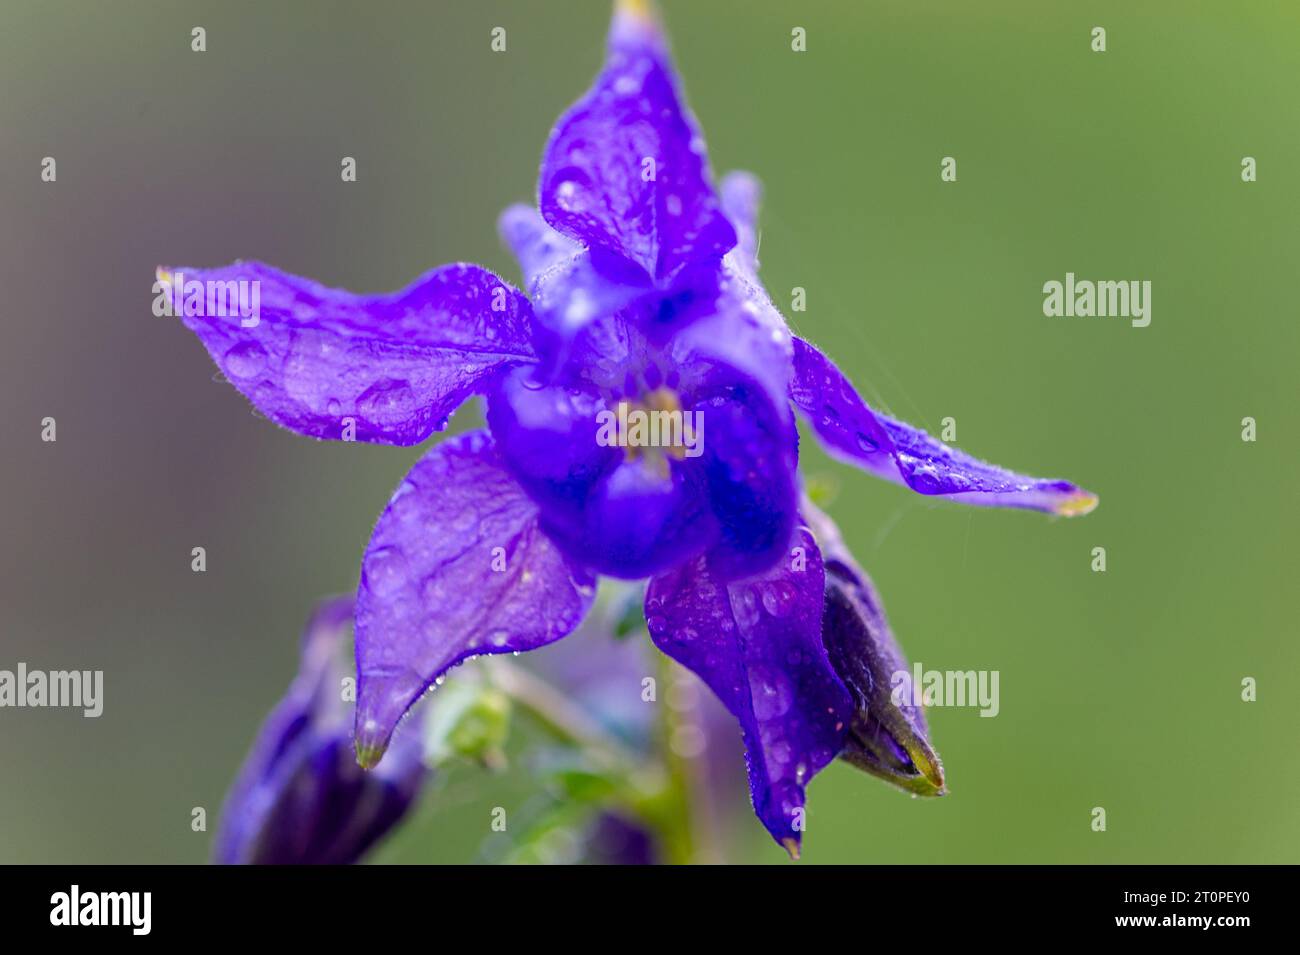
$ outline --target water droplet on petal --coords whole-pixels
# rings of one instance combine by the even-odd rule
[[[404,553],[397,547],[387,546],[374,549],[366,557],[363,568],[364,582],[367,588],[378,597],[390,596],[406,583],[409,569]]]
[[[263,369],[266,363],[266,351],[260,344],[254,341],[246,341],[236,345],[225,354],[224,363],[225,372],[232,378],[244,379],[251,378]]]
[[[590,192],[588,177],[579,167],[569,167],[557,174],[552,183],[556,202],[565,212],[580,213],[586,211]]]
[[[415,413],[417,404],[415,395],[407,381],[398,379],[381,379],[361,394],[358,400],[358,411],[371,424],[382,427],[389,427],[403,424]]]
[[[935,470],[928,466],[923,466],[912,472],[910,484],[920,493],[928,494],[937,492],[939,488],[939,478]]]
[[[750,671],[749,678],[752,703],[755,716],[761,720],[774,719],[783,715],[790,709],[793,699],[793,692],[789,680],[776,669],[764,666],[756,666]]]
[[[794,603],[795,593],[793,586],[785,581],[775,581],[764,589],[762,597],[763,605],[769,614],[775,617],[782,617],[789,613]]]
[[[758,600],[751,588],[743,587],[733,591],[732,608],[737,623],[743,630],[751,627],[756,624],[759,618]]]

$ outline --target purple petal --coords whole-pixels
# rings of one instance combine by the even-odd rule
[[[563,271],[585,252],[585,247],[552,228],[533,207],[522,204],[514,204],[504,209],[498,219],[498,232],[501,239],[518,260],[531,299],[536,282],[548,276]]]
[[[201,314],[182,314],[182,321],[195,332],[230,382],[266,416],[287,429],[311,437],[412,445],[443,428],[449,415],[500,368],[533,360],[531,307],[522,294],[492,273],[475,265],[447,265],[424,275],[402,291],[386,295],[359,295],[326,287],[255,262],[243,262],[217,269],[159,269],[159,280],[181,313],[189,289],[198,289]],[[207,305],[207,292],[218,306],[223,284],[243,282],[248,306],[242,313]]]
[[[749,172],[734,171],[725,175],[720,184],[721,206],[737,234],[737,245],[726,257],[751,278],[756,275],[759,265],[757,257],[758,249],[758,216],[762,193],[761,182]]]
[[[771,303],[761,285],[733,268],[724,266],[714,278],[715,286],[706,294],[697,290],[697,300],[683,317],[669,345],[672,363],[686,375],[695,377],[715,367],[723,378],[743,378],[762,386],[774,406],[786,409],[793,372],[793,338],[784,319]]]
[[[325,601],[317,608],[303,635],[300,672],[262,727],[223,808],[214,847],[214,861],[225,864],[347,864],[356,861],[407,813],[426,779],[419,727],[414,725],[394,740],[393,754],[380,771],[365,773],[351,755],[352,706],[342,700],[343,650],[350,631],[354,601],[349,597]]]
[[[763,394],[737,388],[726,396],[720,395],[697,406],[705,425],[702,457],[712,513],[721,526],[721,539],[710,556],[710,568],[721,580],[730,580],[764,571],[785,556],[797,516],[797,439],[792,423],[777,414]]]
[[[547,332],[539,351],[551,366],[564,357],[564,346],[593,321],[616,313],[650,289],[647,276],[630,271],[619,260],[593,253],[550,227],[536,210],[522,205],[514,205],[505,210],[499,221],[499,232],[519,260],[539,330]]]
[[[518,368],[504,375],[489,397],[488,419],[492,434],[509,466],[548,511],[565,508],[569,503],[579,504],[587,496],[590,484],[609,472],[624,457],[618,448],[598,445],[598,414],[608,408],[607,402],[590,390],[538,383],[531,368]]]
[[[704,420],[703,455],[713,512],[723,526],[723,537],[712,558],[714,570],[727,580],[765,570],[782,555],[796,520],[797,432],[787,398],[791,377],[791,337],[780,314],[771,306],[762,290],[728,268],[724,273],[715,312],[684,327],[671,342],[672,362],[683,371],[684,388]]]
[[[593,249],[605,250],[634,264],[658,282],[669,278],[684,265],[721,257],[737,240],[712,191],[702,135],[682,101],[663,35],[643,4],[622,2],[616,9],[609,37],[606,65],[590,91],[569,110],[556,125],[544,153],[539,180],[539,208],[553,227]]]
[[[840,370],[812,345],[796,337],[794,352],[794,378],[790,397],[805,414],[829,453],[886,479],[904,485],[921,494],[943,496],[960,503],[1039,510],[1065,516],[1087,514],[1098,504],[1096,496],[1067,481],[1039,479],[1004,470],[943,444],[921,430],[872,411]]]
[[[541,509],[542,530],[572,559],[612,577],[643,578],[701,552],[715,541],[719,527],[709,511],[705,477],[697,460],[671,460],[657,451],[643,457],[631,455],[624,448],[603,446],[598,441],[598,412],[610,411],[610,404],[587,388],[540,385],[529,378],[529,369],[518,369],[504,377],[488,402],[487,420],[507,467]]]
[[[496,448],[484,433],[471,433],[440,444],[423,457],[400,484],[378,522],[366,550],[357,598],[356,633],[358,696],[356,723],[357,758],[366,767],[378,762],[397,723],[412,704],[448,669],[476,655],[530,650],[558,639],[576,628],[591,603],[595,581],[564,558],[538,527],[538,510],[502,466]]]
[[[713,574],[703,558],[652,579],[646,597],[646,619],[653,640],[663,652],[699,675],[739,721],[746,745],[751,793],[756,814],[777,842],[796,856],[801,842],[806,784],[841,751],[852,706],[848,692],[831,666],[821,639],[825,576],[820,553],[807,527],[799,527],[791,540],[789,558],[765,575],[722,585]]]
[[[629,458],[621,462],[595,486],[583,509],[583,524],[577,534],[563,539],[567,550],[576,557],[585,553],[600,572],[628,579],[639,579],[674,565],[706,548],[716,536],[716,523],[699,482],[697,469],[683,463],[643,458]]]
[[[588,390],[540,385],[530,379],[526,368],[504,376],[490,399],[488,421],[506,465],[541,510],[541,522],[546,535],[570,557],[601,573],[633,579],[647,576],[703,551],[717,539],[717,524],[711,514],[703,476],[697,461],[672,460],[661,455],[634,457],[621,448],[599,445],[597,412],[609,410],[608,403]]]

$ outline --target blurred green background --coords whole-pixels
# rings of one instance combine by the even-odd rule
[[[715,171],[749,168],[765,182],[761,274],[797,331],[824,347],[877,405],[934,432],[952,415],[959,446],[1011,468],[1072,479],[1100,494],[1099,511],[1072,521],[938,504],[832,463],[805,442],[804,468],[839,485],[831,512],[880,588],[903,647],[927,668],[1000,670],[1001,714],[938,708],[929,715],[953,794],[916,802],[845,766],[834,765],[811,785],[806,862],[1300,862],[1300,705],[1295,590],[1298,468],[1296,243],[1300,205],[1300,8],[1291,2],[894,3],[666,2],[662,4],[689,99],[705,129]],[[0,2],[0,398],[0,665],[105,670],[105,715],[94,721],[67,710],[0,710],[0,862],[205,861],[221,800],[255,730],[294,672],[298,628],[318,595],[351,589],[372,521],[419,450],[309,442],[255,417],[179,323],[150,314],[155,264],[215,265],[249,257],[358,292],[394,289],[438,262],[474,260],[518,279],[493,225],[501,207],[533,195],[538,158],[551,123],[586,87],[602,60],[605,3]],[[526,804],[531,783],[520,769],[499,777],[460,772],[375,859],[467,861],[482,857],[489,806]],[[1070,272],[1088,278],[1152,281],[1153,323],[1043,317],[1041,286]],[[726,828],[732,860],[782,861],[739,790]],[[359,182],[339,181],[343,155],[358,158]],[[38,440],[43,416],[58,418],[57,444]],[[208,808],[209,832],[190,831],[192,806]],[[941,157],[958,159],[958,182],[940,183]],[[508,53],[489,51],[492,27],[507,27]],[[40,182],[41,157],[57,158],[58,183]],[[788,313],[792,287],[807,288],[807,312]],[[1241,182],[1241,157],[1258,159],[1259,182]],[[208,548],[208,572],[190,572],[194,545]],[[1090,572],[1092,547],[1108,549],[1108,572]],[[791,27],[807,29],[807,53],[790,52]],[[207,53],[189,50],[194,25],[207,28]],[[1258,703],[1240,701],[1245,676],[1259,680]],[[1240,420],[1258,419],[1258,442],[1242,443]],[[1108,52],[1092,53],[1089,32],[1106,27]],[[1090,831],[1094,806],[1107,809],[1107,832]]]

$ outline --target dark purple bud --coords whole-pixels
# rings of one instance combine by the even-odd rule
[[[584,862],[595,865],[656,865],[660,860],[660,852],[654,837],[646,827],[623,816],[610,812],[601,812],[584,831],[582,857]]]
[[[387,760],[372,772],[361,769],[353,756],[353,694],[345,662],[354,602],[350,597],[329,599],[318,606],[303,635],[300,669],[289,690],[264,723],[225,803],[212,856],[218,864],[349,864],[357,861],[406,815],[428,776],[422,758],[421,719],[412,719],[394,736]]]
[[[831,664],[849,691],[855,706],[840,759],[915,795],[935,796],[945,794],[942,764],[931,746],[923,709],[913,701],[908,680],[908,664],[889,627],[882,605],[869,578],[849,554],[832,520],[805,501],[802,511],[814,530],[825,561],[825,604],[822,636]]]

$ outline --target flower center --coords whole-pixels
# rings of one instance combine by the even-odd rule
[[[614,410],[604,409],[597,414],[597,444],[623,448],[627,460],[645,462],[664,478],[670,474],[670,462],[699,456],[703,450],[703,411],[683,411],[678,393],[666,387],[657,387],[638,400],[620,399]]]

